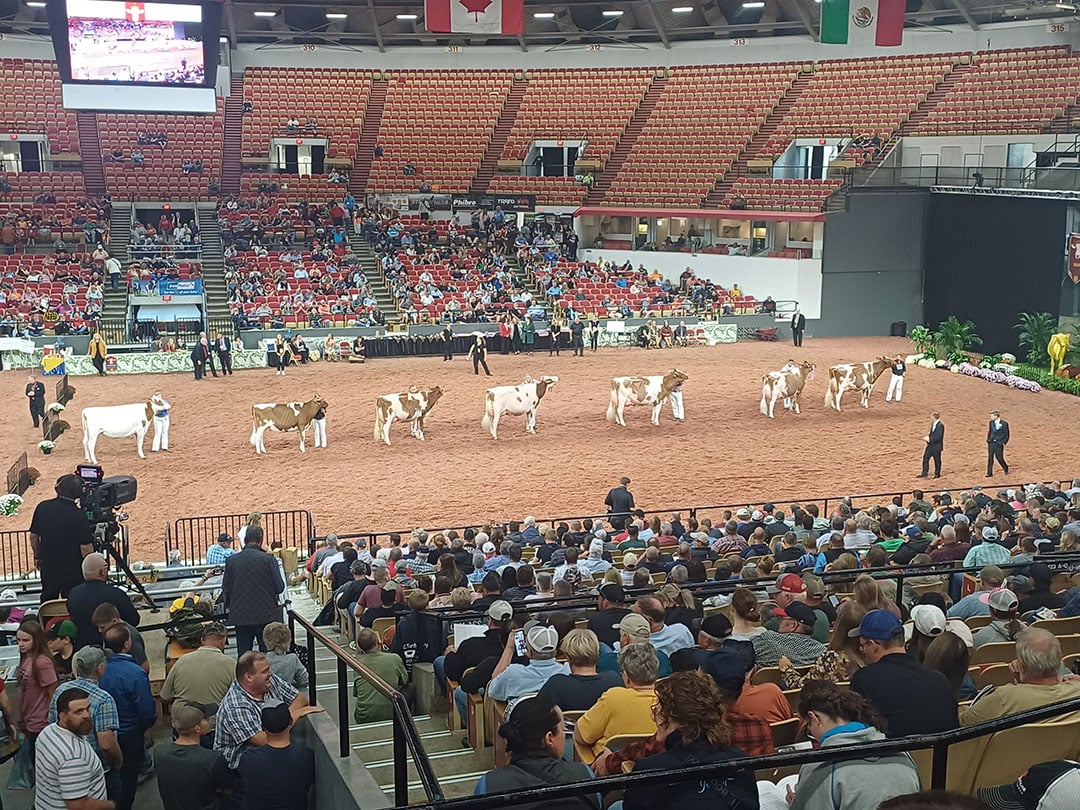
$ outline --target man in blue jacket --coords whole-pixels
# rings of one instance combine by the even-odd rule
[[[147,673],[130,656],[131,638],[127,626],[121,623],[108,628],[105,633],[105,647],[113,653],[99,682],[100,687],[113,697],[116,704],[119,725],[117,736],[123,759],[119,772],[121,787],[120,797],[116,804],[116,810],[131,810],[137,787],[139,771],[145,754],[144,734],[156,724],[157,712]]]

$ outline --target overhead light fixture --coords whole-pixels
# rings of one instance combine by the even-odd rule
[[[261,18],[271,18],[276,17],[277,11],[267,11],[257,10],[253,12],[253,16]]]
[[[396,20],[407,21],[414,21],[418,19],[418,15],[414,13],[402,13],[396,15]]]
[[[554,12],[535,12],[532,16],[536,19],[554,19],[556,15]]]
[[[26,5],[32,8],[43,8],[47,6],[46,2],[35,1],[33,2],[27,2]]]
[[[620,17],[625,13],[621,10],[605,10],[602,12],[602,16],[609,17]]]
[[[755,0],[751,2],[742,2],[742,8],[747,9],[753,9],[764,8],[766,4],[761,0]]]
[[[1071,11],[1077,11],[1077,6],[1073,4],[1067,3],[1063,3],[1059,2],[1055,3],[1055,7],[1061,9]]]
[[[334,12],[325,12],[325,17],[330,20],[342,20],[347,19],[348,15],[346,13]]]
[[[685,13],[689,13],[693,11],[693,6],[679,6],[671,9],[672,13],[681,14]]]
[[[228,37],[224,36],[220,36],[219,39],[219,43],[228,43],[229,41]]]

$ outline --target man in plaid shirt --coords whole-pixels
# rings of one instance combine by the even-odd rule
[[[703,668],[716,682],[723,697],[725,708],[724,715],[732,730],[731,745],[749,756],[761,756],[775,753],[775,748],[769,723],[760,718],[736,713],[732,707],[741,694],[747,671],[745,658],[736,651],[720,648],[707,655]],[[618,751],[602,753],[592,764],[593,771],[599,776],[622,773],[622,762],[634,761],[665,751],[665,744],[654,735],[645,740],[628,745]]]
[[[231,769],[236,770],[242,755],[249,747],[266,745],[267,738],[262,726],[261,710],[266,707],[284,703],[289,705],[295,721],[308,714],[321,711],[321,707],[309,707],[307,698],[290,684],[272,674],[266,654],[249,652],[239,658],[236,668],[236,679],[218,707],[214,749],[221,751]]]

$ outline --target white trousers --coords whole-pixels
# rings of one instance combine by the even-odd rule
[[[904,376],[892,374],[886,397],[886,401],[890,401],[895,398],[897,402],[901,401],[903,388]]]
[[[314,447],[327,448],[326,420],[325,419],[313,419],[312,422],[314,434]]]
[[[169,417],[159,417],[155,416],[153,420],[154,424],[154,435],[152,445],[152,451],[168,450]]]
[[[672,391],[669,396],[671,404],[672,413],[674,418],[680,421],[684,420],[685,416],[683,395],[683,391]]]

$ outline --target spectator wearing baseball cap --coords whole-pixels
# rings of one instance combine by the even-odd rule
[[[614,627],[618,632],[618,642],[616,652],[602,651],[598,665],[598,672],[620,672],[618,652],[632,644],[641,643],[650,643],[651,630],[649,620],[634,611],[624,616]],[[657,651],[659,677],[666,677],[671,674],[672,670],[670,659],[664,652]]]
[[[1001,542],[998,528],[976,521],[973,537],[973,544],[965,556],[963,563],[965,567],[971,567],[983,565],[1001,565],[1011,562],[1011,543]],[[981,540],[975,538],[976,533],[981,535]]]
[[[261,709],[262,729],[266,736],[266,745],[247,748],[240,760],[238,774],[243,790],[245,808],[275,808],[279,810],[307,810],[315,776],[314,750],[304,745],[291,743],[290,732],[293,720],[287,704],[280,703]]]
[[[970,725],[1080,697],[1080,681],[1063,681],[1061,645],[1057,637],[1045,629],[1033,627],[1022,631],[1016,639],[1016,658],[1009,664],[1018,682],[985,690],[978,695],[973,703],[963,711],[960,718],[963,725]]]
[[[659,675],[658,657],[651,644],[633,643],[619,652],[619,663],[624,686],[608,689],[590,709],[577,720],[574,735],[575,747],[584,762],[589,763],[606,751],[606,743],[611,737],[624,734],[651,735],[657,731],[653,715],[653,705],[655,701],[655,683]]]
[[[227,629],[223,623],[215,621],[203,626],[201,643],[198,648],[175,661],[169,670],[160,691],[162,701],[175,707],[184,706],[206,706],[219,704],[231,687],[235,677],[236,660],[224,653],[227,642]],[[209,724],[214,727],[217,719],[212,717]]]
[[[619,634],[618,625],[622,618],[631,612],[627,606],[625,593],[622,586],[614,583],[606,583],[598,589],[597,611],[589,616],[587,627],[597,636],[600,643],[610,650],[615,649],[619,640]]]
[[[563,638],[560,647],[569,664],[570,674],[556,674],[551,676],[539,691],[539,696],[550,700],[564,711],[585,711],[591,708],[608,689],[623,686],[623,680],[619,673],[609,671],[599,672],[597,668],[600,654],[600,647],[597,635],[588,629],[573,629]]]
[[[795,602],[799,602],[805,604],[807,596],[807,585],[803,578],[797,574],[789,573],[778,577],[775,583],[766,587],[778,607],[785,608]],[[821,643],[827,642],[829,637],[829,618],[824,611],[813,610],[815,621],[810,634],[813,639]],[[765,624],[767,629],[775,631],[779,629],[779,623],[778,618],[774,618]]]
[[[234,538],[227,533],[220,533],[215,544],[211,545],[207,550],[205,557],[208,566],[219,566],[224,565],[226,560],[237,552],[234,546]]]
[[[1018,612],[1019,600],[1016,594],[1008,588],[1002,588],[990,594],[988,601],[988,607],[991,618],[991,623],[973,633],[973,647],[977,648],[984,644],[1014,641],[1026,625],[1018,620]]]
[[[978,799],[993,810],[1071,810],[1080,804],[1080,764],[1066,759],[1034,765],[1022,774],[1014,784],[991,787],[978,788]]]
[[[787,658],[797,666],[802,666],[810,664],[817,660],[826,649],[825,645],[812,637],[813,629],[823,615],[799,601],[792,601],[785,607],[776,607],[772,614],[779,620],[777,632],[766,631],[766,638],[774,643],[780,655]],[[763,662],[759,660],[759,664],[772,666],[778,664],[779,656],[776,661]]]
[[[870,610],[863,618],[859,626],[849,631],[850,637],[859,639],[860,652],[867,663],[852,676],[851,688],[871,701],[883,716],[887,727],[883,730],[890,737],[935,733],[956,728],[959,723],[956,700],[951,686],[943,674],[925,668],[905,651],[903,625],[897,617],[885,610]]]
[[[522,630],[528,663],[513,663],[515,655],[515,634],[510,634],[488,684],[486,695],[494,700],[510,701],[526,694],[538,692],[552,675],[571,673],[568,665],[555,660],[559,639],[557,630],[553,627],[544,625],[537,621],[528,621]]]
[[[1053,574],[1048,566],[1043,563],[1035,563],[1027,567],[1027,575],[1031,579],[1033,587],[1027,595],[1020,598],[1019,611],[1021,615],[1040,608],[1048,608],[1056,610],[1064,606],[1065,600],[1062,594],[1054,593],[1050,590],[1050,586]]]
[[[72,680],[72,659],[75,651],[74,642],[77,635],[77,628],[72,621],[66,619],[50,623],[45,632],[46,642],[53,659],[59,684]]]
[[[1003,587],[1005,580],[1004,570],[996,565],[985,565],[979,572],[976,582],[977,590],[959,600],[950,607],[947,613],[948,617],[954,619],[966,619],[975,616],[983,616],[990,615],[989,598],[992,594]]]
[[[201,746],[201,739],[210,733],[210,723],[202,708],[186,705],[178,705],[171,712],[172,726],[177,735],[177,739],[163,741],[154,746],[152,753],[158,788],[164,810],[217,810],[221,805],[222,792],[233,785],[233,775],[220,752]]]
[[[512,625],[513,609],[507,601],[499,599],[490,604],[487,609],[487,629],[483,635],[470,637],[454,645],[446,646],[443,656],[437,657],[433,665],[437,677],[443,685],[447,680],[459,683],[454,692],[454,699],[463,720],[463,725],[467,725],[467,694],[477,694],[490,679],[494,664],[503,653],[508,640],[512,635]],[[465,678],[466,670],[475,669],[470,675],[475,677]],[[483,662],[491,662],[490,667],[482,667]]]

